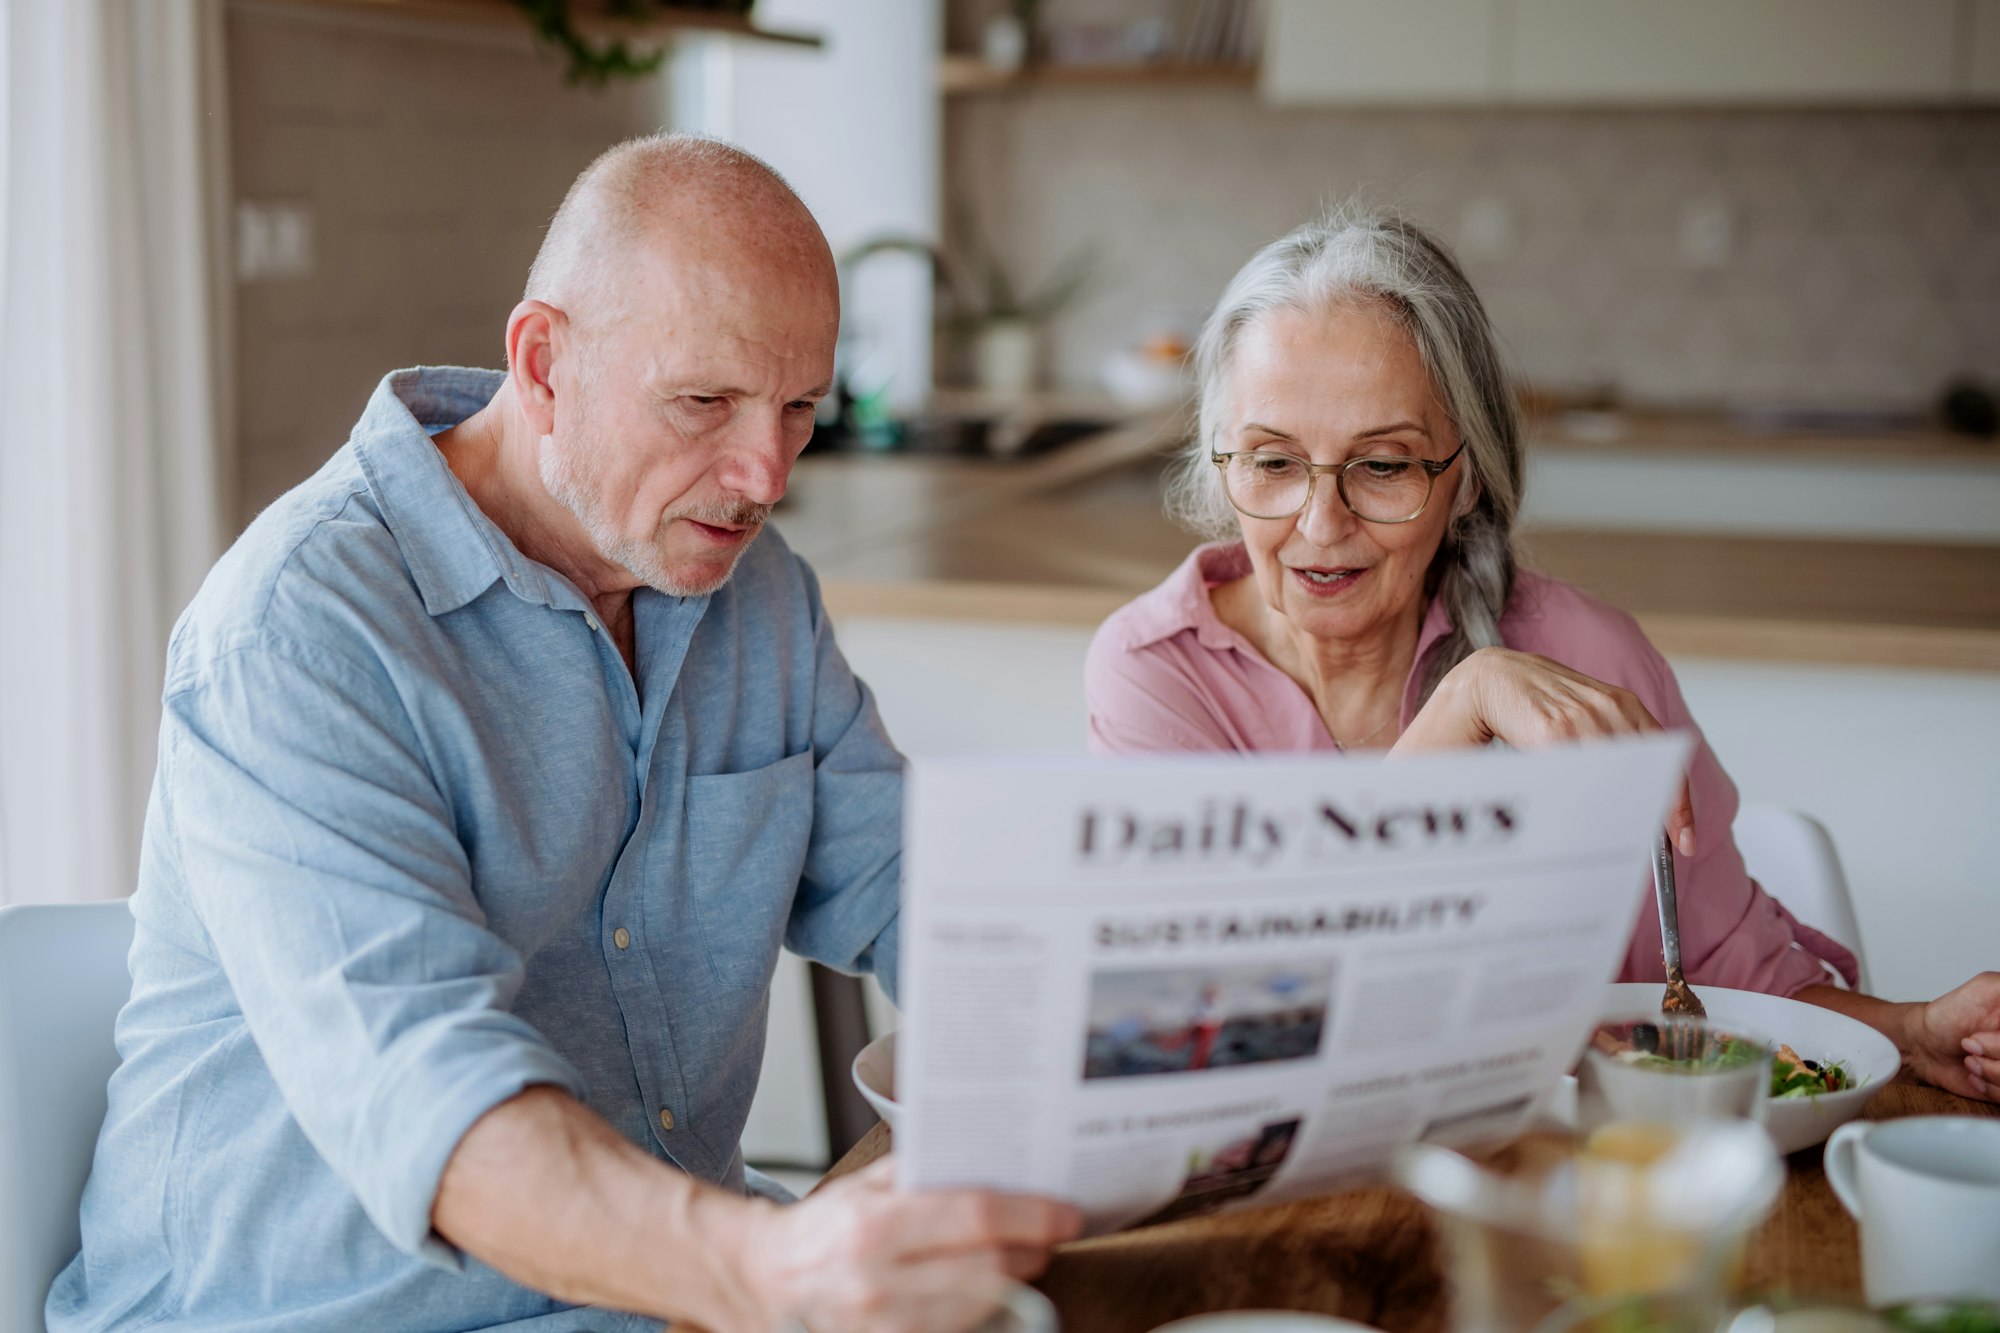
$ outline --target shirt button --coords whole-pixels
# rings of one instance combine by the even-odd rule
[[[664,1131],[671,1132],[675,1127],[675,1118],[670,1110],[663,1108],[659,1113],[659,1120]]]
[[[600,628],[599,623],[595,617],[586,614],[586,624],[591,631],[595,632]]]
[[[616,947],[621,950],[628,949],[630,942],[630,934],[626,928],[620,927],[614,931],[613,938]]]

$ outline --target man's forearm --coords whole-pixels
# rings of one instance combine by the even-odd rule
[[[1907,1065],[1917,1038],[1913,1026],[1922,1004],[1910,1002],[1895,1002],[1828,984],[1816,984],[1801,988],[1794,998],[1845,1014],[1866,1024],[1889,1038],[1903,1055]]]
[[[462,1138],[446,1167],[432,1211],[432,1225],[443,1238],[516,1280],[563,1300],[730,1328],[751,1315],[729,1258],[743,1253],[761,1203],[735,1197],[664,1165],[621,1137],[607,1122],[562,1090],[538,1086],[488,1111]]]
[[[1894,1002],[1821,984],[1804,987],[1795,997],[1850,1015],[1883,1033],[1897,1045],[1905,1073],[1960,1096],[2000,1102],[2000,971],[1983,972],[1936,998],[1922,1002]]]

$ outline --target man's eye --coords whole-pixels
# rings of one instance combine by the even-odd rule
[[[794,412],[817,412],[817,402],[810,400],[798,400],[787,404],[787,410]]]
[[[721,396],[697,395],[687,395],[688,400],[696,405],[705,407],[719,405],[725,403],[726,399]]]

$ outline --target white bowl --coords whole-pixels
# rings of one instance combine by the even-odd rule
[[[1738,1024],[1748,1033],[1790,1046],[1808,1060],[1842,1062],[1858,1085],[1846,1090],[1813,1097],[1772,1100],[1768,1103],[1766,1127],[1781,1153],[1793,1153],[1823,1142],[1834,1128],[1858,1116],[1869,1100],[1899,1072],[1901,1061],[1895,1044],[1869,1026],[1837,1012],[1797,1000],[1755,992],[1702,986],[1696,988],[1711,1020],[1723,1026]],[[1600,1015],[1609,1019],[1657,1009],[1664,987],[1655,983],[1617,983],[1610,985]]]
[[[900,1130],[901,1109],[894,1097],[894,1081],[896,1033],[892,1031],[870,1042],[855,1056],[851,1071],[853,1082],[864,1098],[890,1128],[892,1134]]]
[[[1703,986],[1698,990],[1711,1018],[1723,1024],[1738,1023],[1750,1033],[1790,1045],[1807,1059],[1843,1061],[1858,1086],[1813,1098],[1773,1100],[1767,1108],[1767,1128],[1781,1153],[1792,1153],[1823,1142],[1835,1127],[1858,1116],[1869,1100],[1900,1071],[1900,1054],[1888,1039],[1858,1020],[1806,1002],[1759,993]],[[853,1060],[852,1076],[857,1089],[895,1133],[900,1127],[901,1107],[895,1099],[895,1032],[871,1041]],[[1618,983],[1608,986],[1600,1014],[1609,1018],[1657,1009],[1662,987],[1652,983]],[[1551,1103],[1552,1114],[1565,1123],[1575,1123],[1574,1078],[1568,1078]]]

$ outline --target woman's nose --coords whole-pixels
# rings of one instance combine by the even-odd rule
[[[1315,545],[1330,546],[1346,535],[1357,520],[1339,494],[1334,475],[1323,475],[1317,478],[1305,509],[1299,516],[1299,527],[1302,534]]]

